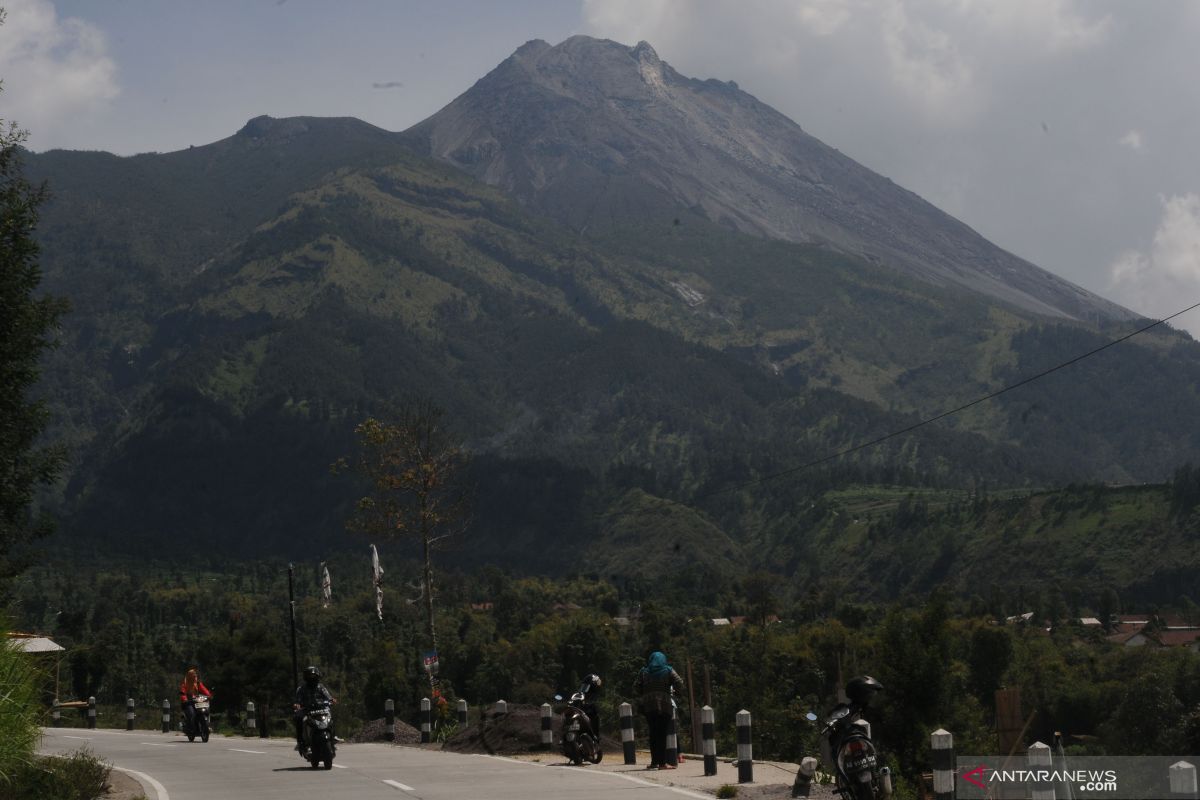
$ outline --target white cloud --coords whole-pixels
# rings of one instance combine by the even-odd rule
[[[1141,152],[1144,148],[1144,141],[1142,133],[1138,130],[1134,129],[1128,132],[1118,140],[1118,143],[1131,149],[1137,152]]]
[[[1118,301],[1152,318],[1163,318],[1200,299],[1200,195],[1188,193],[1161,198],[1162,216],[1148,252],[1126,251],[1110,267],[1112,292]],[[1193,322],[1181,317],[1183,326],[1200,336],[1200,319]]]
[[[744,60],[775,70],[786,69],[799,80],[812,81],[819,71],[836,73],[847,93],[857,93],[853,81],[864,81],[875,93],[901,93],[911,105],[947,123],[984,111],[990,77],[1008,71],[1015,55],[1024,62],[1035,62],[1102,45],[1109,39],[1114,24],[1108,16],[1091,18],[1078,11],[1075,0],[756,0],[735,4],[713,0],[583,0],[583,17],[593,34],[632,43],[644,38],[669,58],[675,53],[716,52],[736,47]]]
[[[119,94],[115,62],[108,56],[106,38],[96,26],[75,18],[59,18],[53,3],[48,0],[5,0],[6,17],[0,28],[0,77],[3,81],[3,92],[0,96],[0,118],[16,122],[32,131],[34,144],[44,144],[40,131],[49,131],[76,115],[101,107]]]

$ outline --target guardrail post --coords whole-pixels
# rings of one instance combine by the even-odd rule
[[[751,729],[751,713],[744,709],[736,713],[737,741],[737,747],[738,783],[753,783],[753,767]]]
[[[131,732],[134,728],[135,712],[135,701],[132,697],[128,697],[126,703],[126,730]]]
[[[257,730],[256,708],[254,702],[248,701],[246,705],[246,722],[245,727],[246,731],[245,735],[254,736]]]
[[[542,703],[540,710],[540,749],[544,751],[550,750],[553,742],[552,727],[552,709],[549,703]]]
[[[423,698],[420,702],[421,714],[421,743],[431,743],[431,702],[429,698]]]
[[[88,729],[96,729],[96,698],[92,696],[88,698],[87,716],[88,720]]]
[[[1172,798],[1190,798],[1194,800],[1198,796],[1197,773],[1195,766],[1185,761],[1179,761],[1169,767],[1170,791]]]
[[[393,698],[385,700],[385,711],[386,739],[390,742],[395,741],[395,706]]]
[[[163,699],[161,706],[161,719],[162,733],[170,733],[171,704],[169,699]]]
[[[495,705],[495,715],[505,715],[508,713],[507,702],[504,700],[498,700]]]
[[[799,766],[796,779],[791,790],[791,797],[796,798],[805,797],[809,797],[811,792],[811,787],[817,770],[818,762],[816,758],[810,756],[802,759]]]
[[[628,765],[637,764],[633,717],[631,704],[626,702],[619,706],[621,736],[624,758],[624,763]]]
[[[954,800],[956,792],[955,781],[955,766],[952,734],[944,729],[938,729],[931,734],[931,755],[933,774],[933,784],[935,800]]]
[[[714,710],[706,704],[701,710],[702,751],[705,776],[715,776],[717,772],[716,745],[715,740],[715,717]]]
[[[665,760],[667,765],[673,766],[677,766],[679,761],[676,716],[676,708],[672,706],[671,716],[668,722],[665,751]]]
[[[1029,747],[1027,753],[1027,763],[1029,767],[1044,767],[1049,770],[1053,766],[1050,746],[1038,741]],[[1056,796],[1054,785],[1051,781],[1034,781],[1034,787],[1031,793],[1032,800],[1055,800]]]
[[[460,728],[466,728],[468,724],[468,702],[464,699],[459,699],[457,702],[457,720]]]
[[[55,699],[52,711],[52,725],[56,728],[61,726],[61,713],[58,701]]]

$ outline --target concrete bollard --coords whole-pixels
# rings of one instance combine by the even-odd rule
[[[420,702],[421,714],[421,743],[431,743],[431,700],[428,698],[423,698]]]
[[[392,699],[385,700],[385,711],[386,739],[389,741],[395,741],[395,705]]]
[[[667,730],[665,752],[665,760],[667,765],[672,766],[677,766],[679,761],[676,716],[676,710],[673,705],[670,718],[667,724]]]
[[[717,772],[716,745],[715,740],[715,716],[714,711],[711,707],[706,705],[701,708],[702,751],[705,776],[715,776]]]
[[[935,800],[954,800],[955,794],[955,766],[952,734],[943,729],[938,729],[931,734],[931,759],[932,763],[934,796]]]
[[[87,716],[88,722],[88,729],[96,729],[96,698],[92,696],[88,698]]]
[[[55,699],[52,711],[52,725],[57,728],[61,726],[61,714],[58,701]]]
[[[459,699],[457,702],[457,720],[460,728],[466,728],[468,724],[468,702],[464,699]]]
[[[246,714],[245,735],[250,736],[254,736],[257,730],[256,707],[252,701],[248,701],[246,705]]]
[[[736,713],[738,783],[753,783],[753,767],[751,729],[751,713],[744,709]]]
[[[811,793],[811,787],[817,770],[818,762],[816,758],[810,756],[802,759],[799,765],[797,776],[792,788],[791,797],[796,798],[805,797],[809,797]]]
[[[508,713],[507,702],[504,700],[498,700],[495,705],[495,715],[505,715]]]
[[[1051,751],[1049,746],[1039,741],[1030,746],[1027,751],[1027,764],[1031,769],[1040,768],[1051,769],[1053,765]],[[1032,800],[1055,800],[1056,794],[1053,782],[1049,781],[1034,781],[1031,794]]]
[[[553,742],[552,733],[552,709],[549,703],[542,703],[540,710],[540,737],[540,749],[544,751],[550,750]]]
[[[1172,798],[1189,798],[1195,800],[1198,796],[1197,774],[1195,766],[1185,761],[1179,761],[1169,767],[1170,791]]]
[[[162,733],[170,733],[171,711],[171,705],[169,699],[163,699],[161,707],[161,719]]]
[[[135,712],[135,700],[131,697],[126,700],[126,730],[131,732],[134,728]]]
[[[637,764],[633,717],[631,704],[626,702],[619,706],[621,737],[625,765]]]

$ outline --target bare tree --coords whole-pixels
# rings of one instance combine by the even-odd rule
[[[406,407],[390,423],[369,417],[354,429],[360,446],[356,468],[370,480],[371,493],[358,501],[355,515],[348,526],[388,539],[411,537],[420,540],[423,556],[423,595],[428,639],[432,648],[437,649],[433,607],[434,594],[432,552],[439,543],[462,529],[468,507],[468,497],[462,486],[463,472],[469,458],[459,440],[446,429],[444,410],[425,402]]]

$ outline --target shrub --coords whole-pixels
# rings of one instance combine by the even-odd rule
[[[14,776],[33,761],[33,752],[40,735],[38,724],[39,709],[35,669],[28,655],[17,650],[5,634],[4,628],[0,626],[0,792],[10,784]]]
[[[724,784],[717,789],[716,796],[718,798],[736,798],[738,794],[738,787],[730,784]]]
[[[111,766],[86,749],[82,749],[69,755],[41,758],[28,763],[13,776],[13,781],[4,789],[0,791],[0,800],[15,800],[19,798],[54,798],[58,800],[95,800],[105,795]]]

